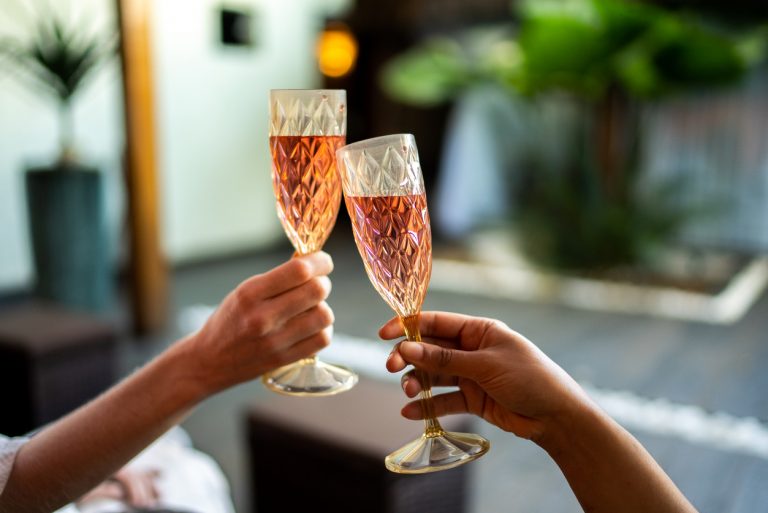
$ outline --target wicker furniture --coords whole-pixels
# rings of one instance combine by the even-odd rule
[[[281,513],[314,511],[321,504],[322,511],[380,513],[460,513],[465,510],[467,477],[471,465],[436,473],[419,475],[401,475],[391,473],[384,468],[384,456],[418,434],[422,425],[401,418],[398,412],[407,399],[397,384],[377,382],[362,378],[353,390],[336,396],[321,398],[269,397],[250,408],[247,417],[250,452],[254,511],[261,513]],[[453,431],[471,431],[469,417],[461,416],[444,419],[444,427]]]
[[[86,314],[72,312],[45,303],[31,303],[0,310],[0,413],[0,433],[10,436],[24,434],[69,412],[109,387],[115,381],[116,333],[111,324]]]

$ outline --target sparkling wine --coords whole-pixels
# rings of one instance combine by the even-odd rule
[[[335,153],[337,149],[345,144],[345,136],[271,136],[270,140],[273,186],[276,199],[278,216],[288,237],[299,254],[308,254],[320,250],[331,232],[337,216],[341,199],[341,182],[336,166]]]
[[[376,289],[401,318],[411,316],[419,312],[426,293],[431,272],[431,232],[425,194],[397,196],[346,196],[346,203],[352,223],[356,243],[363,260],[368,276]]]

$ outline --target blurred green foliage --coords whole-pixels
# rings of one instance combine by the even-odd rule
[[[514,93],[527,95],[556,90],[566,91],[587,99],[597,99],[612,86],[618,86],[635,98],[650,99],[691,88],[733,83],[763,57],[767,29],[760,27],[749,33],[732,34],[687,14],[670,12],[647,4],[623,0],[530,0],[520,4],[518,30],[471,31],[456,38],[433,38],[393,59],[383,70],[381,80],[384,89],[393,97],[405,103],[420,106],[431,106],[452,98],[465,87],[480,81],[496,82]]]
[[[496,84],[515,96],[546,102],[546,93],[566,93],[583,118],[566,140],[553,142],[569,145],[569,164],[552,171],[535,153],[524,155],[524,180],[518,195],[517,227],[526,253],[538,263],[568,269],[591,269],[636,263],[651,254],[653,249],[675,234],[699,210],[676,203],[682,182],[663,183],[642,194],[638,187],[642,153],[640,103],[691,90],[734,83],[764,58],[767,28],[759,26],[750,31],[735,33],[688,13],[672,12],[650,4],[621,0],[529,0],[519,4],[517,26],[470,31],[453,38],[430,39],[394,59],[382,70],[381,85],[392,97],[404,103],[424,107],[439,104],[482,82]],[[553,141],[540,139],[538,153],[546,152]]]
[[[640,173],[626,172],[628,194],[618,198],[606,194],[594,159],[584,138],[589,136],[591,121],[583,118],[570,140],[570,162],[562,169],[548,169],[536,155],[529,155],[522,167],[527,171],[518,191],[516,225],[520,247],[529,258],[542,266],[569,271],[598,270],[625,265],[632,265],[652,258],[653,252],[662,243],[675,234],[687,220],[704,218],[718,210],[720,205],[710,201],[692,205],[678,202],[681,190],[690,185],[687,178],[679,177],[653,184],[638,184]],[[629,165],[636,168],[639,148],[636,144],[629,152]]]

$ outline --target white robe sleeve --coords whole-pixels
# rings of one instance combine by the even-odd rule
[[[0,494],[2,494],[10,474],[18,451],[25,442],[29,439],[24,437],[10,438],[0,435]]]

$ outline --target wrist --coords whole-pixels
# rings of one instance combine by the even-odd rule
[[[577,398],[572,401],[559,413],[548,419],[538,437],[533,441],[548,453],[556,460],[562,455],[574,449],[583,440],[587,440],[604,424],[606,417],[604,413],[592,400],[586,397]]]
[[[192,406],[221,390],[222,387],[216,384],[209,372],[207,372],[195,347],[198,335],[197,333],[188,336],[174,344],[158,357],[157,363],[164,367],[170,376],[172,376],[173,386],[179,397]]]

